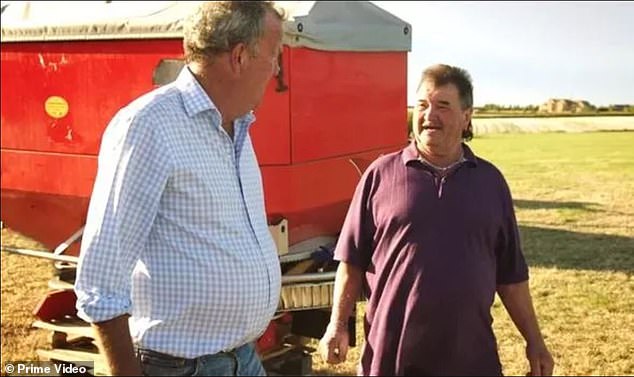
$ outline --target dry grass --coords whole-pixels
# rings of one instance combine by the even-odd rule
[[[49,341],[47,333],[31,327],[34,318],[32,314],[38,303],[48,291],[47,282],[53,275],[53,267],[50,261],[8,253],[2,252],[1,257],[1,293],[1,321],[2,367],[8,361],[19,361],[38,360],[35,350],[39,348],[47,348]],[[27,239],[7,229],[2,229],[2,245],[18,245],[24,248],[43,249],[42,245]]]
[[[559,375],[634,375],[634,217],[634,132],[613,132],[609,133],[489,135],[475,139],[470,143],[477,153],[495,163],[505,174],[513,193],[526,256],[531,268],[531,289],[543,332],[557,363],[555,373]],[[47,290],[46,283],[52,274],[51,262],[2,252],[2,361],[37,360],[34,349],[48,346],[47,332],[30,329],[32,310]],[[501,357],[506,375],[524,375],[527,370],[522,339],[497,300],[493,312]],[[359,346],[350,351],[348,362],[339,366],[326,365],[318,357],[314,357],[315,374],[353,375],[359,355]],[[2,243],[37,248],[23,239],[2,230]],[[358,344],[362,343],[361,317],[364,306],[359,303]]]

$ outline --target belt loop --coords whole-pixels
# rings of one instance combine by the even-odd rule
[[[234,362],[234,370],[233,374],[234,376],[238,376],[239,364],[239,360],[237,352],[237,348],[235,348],[230,351],[229,352]]]

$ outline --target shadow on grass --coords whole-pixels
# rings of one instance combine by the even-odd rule
[[[520,199],[515,199],[513,202],[518,208],[523,209],[528,209],[532,210],[541,209],[574,209],[586,211],[591,212],[597,212],[601,210],[592,207],[598,206],[598,203],[580,202],[566,202],[546,201],[526,200]]]
[[[543,267],[555,267],[563,269],[591,270],[600,271],[615,271],[624,272],[630,275],[634,273],[634,238],[608,235],[581,233],[567,231],[526,226],[520,226],[524,253],[529,265]]]

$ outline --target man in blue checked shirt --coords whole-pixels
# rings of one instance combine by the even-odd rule
[[[281,49],[283,15],[269,2],[235,2],[205,3],[184,24],[184,49],[187,64],[174,82],[144,95],[118,112],[105,131],[100,151],[98,171],[90,204],[75,287],[79,316],[93,324],[113,375],[266,375],[252,343],[263,333],[278,306],[281,278],[276,249],[267,227],[261,176],[248,131],[254,119],[251,111],[260,101],[270,78],[279,71],[278,58]]]

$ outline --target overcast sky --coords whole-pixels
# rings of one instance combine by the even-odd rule
[[[461,66],[471,73],[474,83],[474,100],[476,106],[492,103],[511,105],[541,104],[550,98],[584,99],[595,105],[634,103],[634,2],[394,2],[372,1],[376,4],[412,25],[412,48],[408,61],[408,104],[413,104],[415,89],[423,67],[436,63],[444,63]]]

